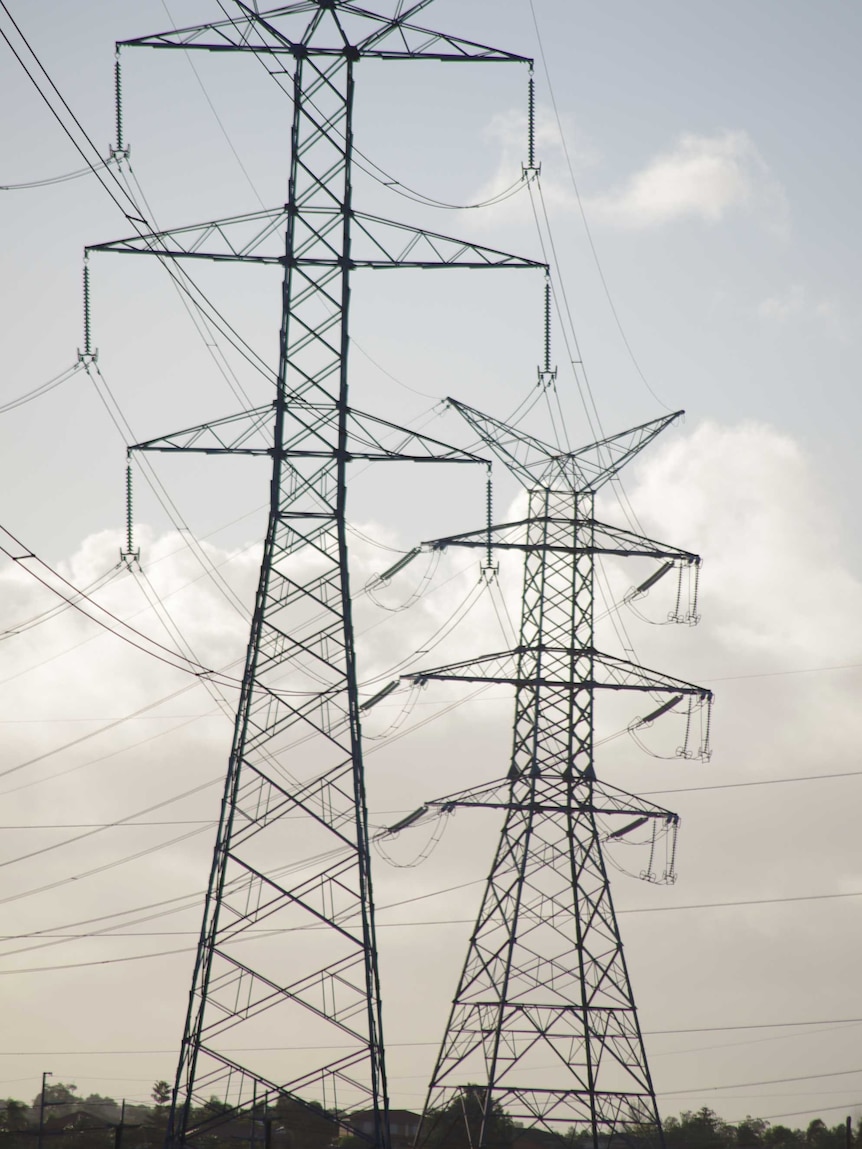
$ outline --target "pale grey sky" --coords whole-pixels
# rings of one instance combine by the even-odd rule
[[[628,624],[644,663],[715,688],[714,759],[707,765],[650,759],[624,738],[608,745],[607,776],[682,813],[679,883],[667,890],[619,876],[614,890],[663,1114],[708,1104],[729,1120],[753,1113],[796,1125],[819,1113],[831,1124],[862,1106],[858,1048],[862,1017],[857,961],[862,939],[862,862],[858,847],[861,551],[856,535],[859,277],[860,6],[830,0],[709,3],[533,0],[553,91],[537,59],[539,141],[559,300],[565,295],[602,424],[609,432],[683,406],[689,413],[626,478],[626,490],[649,533],[705,555],[699,629]],[[3,817],[2,882],[0,1095],[33,1097],[43,1068],[86,1089],[144,1099],[154,1078],[173,1076],[205,873],[231,725],[200,687],[136,715],[187,682],[66,611],[0,642]],[[418,420],[441,439],[461,435],[453,416],[436,417],[435,399],[450,393],[504,417],[531,388],[540,351],[540,278],[503,273],[355,277],[353,365],[357,402],[398,421]],[[288,102],[248,63],[169,53],[125,53],[125,128],[135,174],[161,227],[179,225],[283,202],[287,155]],[[124,442],[83,374],[0,418],[1,523],[80,586],[114,565],[122,527]],[[524,155],[525,74],[520,68],[399,66],[360,69],[356,131],[360,149],[405,186],[459,204],[517,180]],[[419,1107],[497,830],[495,819],[458,815],[425,865],[403,870],[375,861],[380,906],[472,881],[463,889],[379,914],[392,1102]],[[0,407],[72,366],[80,343],[81,248],[130,231],[95,180],[1,192],[3,364]],[[93,332],[105,381],[140,440],[234,410],[237,404],[160,269],[139,259],[93,258]],[[218,14],[206,0],[124,4],[35,0],[9,5],[60,90],[101,147],[113,138],[113,41]],[[488,694],[389,744],[371,737],[400,719],[405,694],[368,719],[369,789],[374,824],[443,791],[504,772],[511,700]],[[355,537],[356,589],[415,540],[479,525],[483,497],[479,476],[365,473],[357,477],[350,513],[365,537]],[[192,530],[245,604],[254,585],[267,477],[255,463],[170,458],[158,470]],[[146,573],[201,659],[221,665],[242,651],[247,626],[139,480],[136,511]],[[426,594],[398,615],[363,597],[357,607],[363,678],[382,673],[454,615],[476,586],[476,562],[453,551],[428,578]],[[82,165],[4,45],[2,186],[54,176]],[[364,208],[535,257],[542,251],[526,193],[484,211],[431,211],[357,177]],[[522,53],[540,55],[528,0],[437,0],[426,23]],[[268,361],[276,354],[277,275],[209,268],[199,278]],[[18,567],[0,565],[0,629],[6,630],[55,605]],[[142,587],[125,575],[98,592],[108,606],[163,639]],[[590,438],[559,320],[553,353],[572,442]],[[33,826],[110,822],[210,783],[139,820],[184,823],[105,831],[18,862],[81,832]],[[491,605],[483,599],[440,652],[501,644]],[[188,893],[177,914],[145,923],[74,924]],[[566,161],[567,150],[612,302],[654,398],[628,356],[599,278]],[[429,686],[397,734],[458,696]],[[425,571],[412,566],[386,605],[408,598]],[[266,385],[236,364],[241,383],[262,403]],[[517,614],[517,571],[503,569],[503,585]],[[126,715],[135,716],[71,748],[57,749]],[[29,951],[35,931],[50,931],[51,948]],[[657,591],[644,612],[657,619],[667,607]],[[497,498],[502,511],[517,493],[502,480]],[[113,936],[57,938],[114,925]],[[830,1073],[794,1084],[746,1084]],[[743,1028],[811,1020],[804,1028]]]

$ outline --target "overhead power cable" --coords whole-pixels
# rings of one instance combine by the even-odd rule
[[[760,1119],[769,1121],[792,1117],[806,1115],[816,1111],[823,1112],[833,1112],[839,1110],[858,1109],[858,1092],[853,1099],[839,1105],[829,1106],[828,1107],[816,1106],[801,1110],[776,1114],[769,1114]],[[732,1123],[737,1124],[747,1119],[749,1115],[743,1118],[734,1118]]]
[[[93,167],[89,166],[59,175],[23,182],[0,185],[0,191],[28,190],[65,183],[82,177],[82,176],[94,174]],[[109,157],[101,161],[101,165],[95,165],[102,170],[114,161],[114,157]]]
[[[82,370],[83,364],[79,361],[45,383],[19,396],[0,405],[0,415],[5,414],[44,396],[60,386]]]
[[[671,410],[656,393],[646,377],[635,355],[622,324],[603,269],[586,215],[556,99],[533,0],[529,0],[531,14],[543,69],[555,118],[557,128],[580,215],[591,252],[607,302],[625,348],[638,375],[649,393],[665,411]]]
[[[662,1091],[663,1096],[681,1096],[687,1094],[699,1094],[736,1088],[752,1088],[767,1085],[801,1082],[855,1074],[862,1074],[862,1068],[838,1070],[827,1073],[812,1074],[748,1082],[740,1082],[724,1085],[717,1085],[711,1084],[698,1087],[672,1091]]]
[[[733,783],[724,783],[712,785],[666,789],[654,791],[647,791],[643,794],[647,797],[681,793],[713,792],[711,791],[783,784],[830,780],[862,776],[861,770],[836,773],[755,780]]]
[[[701,1033],[724,1032],[752,1029],[764,1029],[789,1026],[804,1027],[828,1024],[837,1026],[862,1024],[862,1017],[847,1019],[817,1019],[783,1023],[707,1026],[677,1030],[643,1030],[644,1036],[654,1036],[671,1033]],[[22,1057],[27,1056],[139,1056],[173,1054],[175,1049],[39,1049],[35,1050],[0,1050],[0,1056]],[[295,1045],[226,1047],[223,1052],[302,1052],[343,1047],[328,1045]],[[386,1043],[393,1048],[439,1047],[439,1041],[397,1041]]]
[[[65,601],[11,625],[0,632],[0,642],[20,635],[55,618],[70,609],[71,604]],[[122,564],[117,563],[80,589],[78,593],[79,597],[91,595],[115,579],[122,571]]]
[[[735,907],[755,904],[759,905],[821,900],[862,896],[862,891],[846,892],[668,906],[631,908],[618,910],[617,914],[664,912]],[[115,959],[109,958],[77,963],[1,971],[6,974],[44,972],[155,958],[191,951],[192,947],[133,955]],[[196,830],[155,847],[132,854],[79,875],[9,897],[0,900],[0,905],[65,884],[65,881],[86,877],[174,844],[202,831]],[[484,879],[476,879],[442,889],[404,899],[377,907],[379,913],[432,898],[446,895],[484,882]],[[457,919],[451,918],[422,921],[392,922],[377,921],[378,928],[411,928],[447,925],[474,924],[474,917]],[[785,1022],[716,1027],[715,1030],[731,1030],[785,1028],[807,1025],[832,1024],[830,1020],[819,1021]],[[689,1027],[651,1031],[652,1035],[707,1032],[704,1028]],[[323,926],[296,927],[301,933],[326,928]],[[862,1022],[862,1018],[840,1019],[840,1024]],[[164,903],[186,900],[184,895]],[[214,785],[217,779],[212,779],[206,786]],[[107,917],[117,917],[122,915],[116,914]]]
[[[111,166],[101,171],[102,158],[96,145],[59,90],[21,29],[12,16],[4,0],[0,0],[0,8],[7,16],[39,71],[85,142],[92,149],[89,155],[56,108],[49,94],[5,32],[0,28],[0,34],[58,124],[116,206],[133,227],[139,236],[150,236],[156,229],[146,217],[137,201]],[[165,270],[175,283],[189,298],[193,305],[209,312],[209,318],[225,337],[256,370],[262,372],[269,381],[275,377],[272,369],[235,330],[184,269],[152,248]]]
[[[352,142],[353,165],[383,187],[407,199],[425,206],[454,211],[478,210],[501,203],[522,191],[527,181],[520,175],[512,184],[480,201],[465,203],[454,203],[429,196],[399,181],[363,152]],[[282,82],[278,73],[269,69],[261,54],[255,53],[256,59],[292,104],[294,100],[293,94]],[[306,103],[322,118],[325,114],[307,92],[304,97]],[[231,20],[230,13],[222,1],[218,0],[218,5],[226,19]],[[337,126],[331,125],[332,133],[344,141],[344,134]],[[259,40],[263,43],[263,36],[256,29]]]
[[[156,811],[192,796],[213,785],[213,779],[209,782],[155,803],[109,823],[88,828],[83,832],[17,856],[0,861],[0,870],[5,868],[98,835],[110,829],[126,826],[137,818]],[[213,825],[212,821],[197,821],[189,823],[180,823],[207,827]]]
[[[197,677],[205,676],[232,686],[240,685],[238,679],[223,675],[188,658],[149,637],[82,592],[30,550],[7,528],[0,526],[0,531],[10,539],[21,553],[16,554],[6,546],[0,544],[0,551],[43,586],[91,621],[140,651],[176,669],[193,674]],[[71,595],[60,588],[28,566],[29,561],[41,568],[54,580],[67,588]],[[87,612],[81,604],[83,599],[98,613]]]

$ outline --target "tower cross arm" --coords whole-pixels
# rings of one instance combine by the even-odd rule
[[[669,560],[694,565],[701,561],[698,555],[615,526],[604,524],[594,519],[548,515],[495,524],[490,527],[490,544],[493,549],[531,552],[542,550],[548,553],[610,555],[625,557],[643,557]],[[442,551],[450,547],[485,548],[489,545],[489,531],[487,525],[476,530],[424,541],[420,544],[425,550]],[[540,526],[578,528],[591,542],[568,542],[549,529],[545,538],[538,541],[527,540],[526,533],[529,524]]]
[[[587,647],[566,647],[541,644],[535,647],[517,647],[510,651],[500,652],[403,675],[403,680],[423,684],[429,680],[483,682],[523,687],[546,687],[554,689],[603,689],[618,691],[677,694],[707,702],[712,700],[712,692],[705,688]],[[520,655],[551,656],[547,661],[556,669],[523,674],[519,672]]]
[[[379,461],[438,462],[489,465],[486,458],[375,416],[350,408],[346,412],[346,445],[340,449],[335,444],[338,410],[333,399],[316,403],[293,397],[283,414],[280,450],[282,457],[335,458],[341,449],[348,458]],[[206,454],[269,456],[274,455],[273,435],[274,403],[200,424],[132,445],[130,451],[168,452],[179,451]]]
[[[87,246],[85,254],[100,252],[147,255],[173,259],[200,259],[215,262],[237,262],[305,268],[344,268],[380,270],[405,268],[416,269],[456,268],[469,269],[548,269],[544,262],[366,213],[351,212],[354,234],[349,261],[333,245],[332,237],[343,223],[344,216],[339,208],[316,208],[304,212],[302,241],[287,260],[284,249],[283,232],[288,208],[280,207],[158,231]]]
[[[446,400],[468,423],[504,464],[527,488],[579,492],[595,492],[614,477],[661,432],[685,413],[681,410],[629,429],[575,450],[566,452],[450,397]]]
[[[508,776],[423,802],[423,809],[448,813],[460,808],[522,809],[526,800],[536,812],[551,812],[568,809],[574,804],[585,810],[606,817],[641,818],[678,823],[678,815],[643,798],[605,782],[583,776],[570,779],[549,777],[543,782],[540,790],[528,779],[513,779]],[[402,827],[397,824],[384,833],[398,833]],[[529,799],[525,795],[524,790],[531,791]]]
[[[531,58],[414,24],[410,18],[429,5],[430,0],[414,4],[405,12],[388,15],[339,0],[294,3],[259,12],[238,0],[234,0],[238,13],[234,18],[194,25],[119,41],[116,48],[143,47],[221,52],[234,51],[269,56],[370,58],[382,60],[404,60],[427,59],[445,62],[511,62],[532,64]]]

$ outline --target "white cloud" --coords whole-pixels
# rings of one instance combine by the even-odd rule
[[[844,322],[842,307],[836,299],[827,297],[819,299],[813,298],[803,285],[794,284],[785,289],[764,299],[756,306],[755,313],[761,319],[769,323],[783,325],[791,321],[812,321],[839,338],[845,338],[847,334],[847,326]]]
[[[496,204],[491,213],[474,213],[473,225],[484,228],[495,227],[506,221],[531,222],[532,216],[526,196],[526,185],[521,179],[523,166],[527,161],[527,117],[523,111],[513,110],[493,116],[486,129],[485,137],[499,148],[499,157],[494,174],[470,197],[473,202],[484,202],[514,190],[514,184],[521,190]],[[576,197],[568,175],[567,162],[554,115],[550,109],[539,109],[536,117],[535,140],[535,159],[542,169],[542,194],[549,208],[576,208]],[[597,164],[597,154],[589,141],[570,124],[564,124],[568,153],[576,171],[582,171]]]
[[[764,299],[757,305],[757,314],[764,319],[780,322],[784,322],[791,318],[799,315],[806,306],[806,302],[804,289],[799,285],[793,285],[784,292]]]
[[[768,169],[749,136],[743,131],[725,131],[712,136],[689,134],[682,135],[672,148],[657,155],[642,169],[631,176],[623,186],[592,199],[589,206],[595,218],[616,226],[633,229],[657,228],[682,219],[693,219],[716,225],[732,212],[768,203],[772,210],[771,226],[777,226],[786,211],[783,194],[770,176]]]

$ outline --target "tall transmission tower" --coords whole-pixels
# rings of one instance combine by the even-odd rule
[[[594,641],[595,569],[597,555],[643,556],[664,564],[641,585],[648,588],[672,568],[696,573],[698,556],[596,521],[594,495],[677,416],[668,416],[567,454],[459,402],[449,400],[476,433],[528,491],[527,518],[427,544],[523,551],[525,564],[519,642],[515,649],[425,671],[414,678],[510,684],[516,689],[511,765],[504,779],[427,804],[449,811],[462,806],[505,810],[505,820],[432,1078],[418,1145],[470,1144],[475,1149],[494,1149],[507,1143],[507,1120],[561,1135],[573,1128],[595,1149],[623,1142],[630,1133],[661,1139],[661,1126],[611,894],[604,852],[605,843],[645,834],[652,854],[642,878],[673,881],[673,847],[667,853],[664,870],[655,870],[655,844],[664,833],[675,843],[677,816],[597,780],[594,764],[594,703],[599,689],[652,695],[651,713],[631,725],[647,725],[677,707],[687,707],[687,734],[702,719],[696,755],[707,755],[709,691],[598,651]],[[680,621],[693,621],[696,604]],[[677,753],[693,756],[686,743]]]
[[[322,1103],[324,1115],[376,1146],[388,1146],[387,1096],[346,530],[348,471],[351,460],[482,463],[486,460],[364,413],[348,403],[348,317],[353,272],[369,268],[542,268],[546,265],[360,212],[353,207],[353,102],[358,61],[530,62],[527,58],[421,27],[414,18],[431,0],[391,0],[388,15],[338,0],[299,0],[265,12],[235,0],[236,17],[123,42],[117,46],[249,54],[261,60],[292,98],[288,203],[270,210],[158,232],[141,228],[130,238],[91,246],[88,251],[281,266],[283,270],[281,334],[273,403],[135,445],[135,450],[267,455],[272,461],[269,520],[170,1116],[169,1143],[178,1146],[230,1119],[258,1114],[284,1098],[300,1108]],[[360,1108],[375,1115],[371,1137],[350,1123],[350,1112]],[[261,1049],[274,1043],[304,1047],[275,1058]]]

